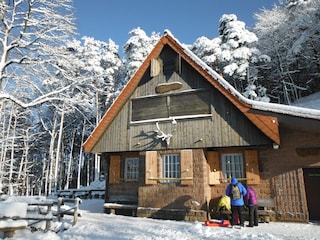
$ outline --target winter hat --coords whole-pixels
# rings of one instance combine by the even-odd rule
[[[238,182],[237,178],[232,177],[234,178],[231,179],[231,183],[234,184],[238,183]]]

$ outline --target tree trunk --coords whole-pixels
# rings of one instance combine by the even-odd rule
[[[47,174],[48,176],[46,179],[46,186],[48,183],[48,192],[46,192],[46,195],[50,194],[52,190],[52,180],[53,174],[52,176],[53,171],[54,155],[54,149],[56,134],[57,118],[55,117],[54,123],[52,128],[50,144],[49,153],[49,170]]]
[[[1,136],[0,141],[1,145],[0,154],[0,191],[2,190],[3,180],[4,167],[5,155],[5,141],[6,143],[5,135],[5,111],[2,109],[5,109],[5,101],[1,101],[0,114],[2,114],[3,119],[2,122],[2,132],[0,136]]]
[[[56,155],[55,164],[54,182],[54,191],[57,192],[58,180],[58,175],[59,161],[61,157],[60,155],[61,145],[63,133],[64,115],[64,108],[63,106],[62,111],[60,122],[59,136],[58,139]]]
[[[9,170],[8,181],[8,195],[10,195],[10,196],[14,194],[13,183],[13,179],[14,163],[15,159],[14,161],[15,154],[14,156],[15,146],[15,137],[16,131],[17,117],[14,118],[12,133],[11,151],[10,158]],[[8,124],[8,135],[11,131],[11,129],[10,128],[13,116],[14,111],[14,107],[12,104],[10,115],[10,120]],[[9,136],[8,137],[9,139]]]
[[[100,155],[99,157],[96,153],[95,155],[94,168],[94,181],[98,181],[99,180],[100,170]],[[96,106],[97,111],[96,116],[96,125],[97,127],[99,123],[101,118],[99,110],[99,95],[97,90],[96,95],[96,104],[97,108]]]
[[[28,156],[29,152],[29,128],[26,130],[25,131],[26,133],[23,138],[24,138],[24,146],[23,153],[21,157],[21,161],[20,164],[17,178],[17,182],[20,186],[22,192],[22,189],[25,189],[25,181],[27,173]]]
[[[77,189],[80,188],[81,182],[81,170],[83,154],[83,144],[84,140],[85,130],[86,124],[85,126],[86,121],[84,118],[83,125],[81,141],[81,144],[79,156],[78,167],[77,184]]]
[[[70,146],[70,152],[68,164],[67,169],[66,179],[66,183],[64,189],[69,189],[69,184],[71,173],[71,169],[73,154],[72,156],[73,150],[76,130],[73,133],[72,140]]]

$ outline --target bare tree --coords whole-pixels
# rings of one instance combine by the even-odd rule
[[[257,47],[271,57],[271,61],[266,65],[267,67],[264,76],[264,81],[269,91],[270,96],[273,102],[277,102],[289,104],[296,101],[300,98],[319,91],[320,87],[319,81],[320,63],[319,59],[320,47],[319,41],[320,37],[319,16],[320,0],[314,0],[298,1],[296,0],[289,0],[279,6],[274,6],[271,10],[263,9],[261,13],[256,14],[257,22],[254,28],[255,32],[259,38]]]
[[[22,101],[18,95],[13,95],[11,89],[19,87],[29,91],[33,96],[32,101],[40,101],[39,97],[45,94],[38,83],[52,78],[53,70],[59,67],[56,63],[65,56],[63,51],[59,51],[59,47],[74,33],[75,28],[71,5],[72,0],[57,0],[53,1],[47,0],[42,1],[38,0],[17,0],[13,1],[0,1],[0,7],[1,11],[0,18],[0,86],[1,84],[0,98],[8,98],[22,104],[29,104]],[[47,93],[46,98],[54,95]]]
[[[29,167],[28,157],[29,151],[28,147],[31,146],[32,138],[27,139],[22,135],[37,123],[29,121],[35,115],[34,106],[41,106],[43,103],[55,100],[61,100],[58,94],[71,88],[71,86],[62,86],[53,90],[44,88],[47,81],[58,81],[62,79],[56,78],[57,73],[61,70],[62,63],[68,61],[68,55],[63,47],[65,42],[72,37],[75,32],[75,27],[73,13],[71,4],[73,0],[16,0],[8,1],[0,0],[0,107],[1,109],[0,116],[3,121],[0,122],[1,135],[0,150],[0,171],[4,178],[0,177],[2,181],[8,181],[9,193],[13,193],[13,185],[18,184],[23,185],[23,188],[28,188],[28,176],[26,176]]]

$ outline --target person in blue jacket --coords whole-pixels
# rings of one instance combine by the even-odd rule
[[[236,224],[237,215],[237,213],[239,218],[240,224],[240,226],[244,227],[244,219],[243,215],[244,205],[244,197],[247,193],[247,192],[246,188],[237,180],[238,179],[233,177],[231,180],[231,183],[227,186],[226,191],[226,195],[230,197],[231,201],[231,213],[232,211],[231,220],[231,224],[232,226]]]

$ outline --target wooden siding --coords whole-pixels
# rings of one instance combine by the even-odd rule
[[[210,97],[208,100],[211,114],[203,117],[185,118],[176,117],[177,124],[173,127],[172,120],[160,121],[159,126],[162,131],[173,135],[169,146],[164,142],[156,138],[156,119],[152,122],[145,122],[137,124],[129,124],[132,120],[131,99],[126,103],[105,132],[93,150],[93,152],[107,152],[130,151],[153,150],[172,148],[178,149],[187,148],[221,147],[234,146],[267,145],[271,145],[272,141],[266,136],[237,108],[226,98],[209,84],[206,80],[185,62],[181,59],[181,77],[176,71],[168,79],[161,73],[151,79],[147,70],[138,86],[132,95],[130,99],[140,98],[144,96],[163,96],[155,93],[155,89],[158,84],[165,82],[181,82],[183,86],[179,89],[171,92],[169,94],[180,93],[185,91],[207,89]],[[151,113],[149,115],[152,120],[152,111],[156,112],[161,111],[155,103],[153,111],[151,106],[145,108]],[[173,50],[167,48],[161,56],[159,61],[161,64],[161,58],[165,58],[163,54]],[[191,108],[190,103],[187,107]],[[185,107],[182,104],[181,108]],[[174,127],[176,129],[173,133]]]
[[[148,123],[131,125],[128,130],[126,123],[120,124],[112,124],[108,130],[108,134],[104,134],[94,150],[98,152],[138,151],[143,150],[155,150],[171,148],[175,149],[190,148],[219,147],[261,145],[271,145],[271,142],[258,131],[250,128],[256,128],[252,124],[244,119],[233,120],[229,122],[226,121],[217,114],[214,114],[214,120],[210,117],[206,117],[193,119],[177,120],[175,128],[170,121],[158,123],[160,128],[164,133],[172,133],[173,136],[168,147],[164,141],[157,138],[156,129],[156,123]],[[114,122],[120,123],[117,116]]]
[[[224,79],[194,56],[183,47],[173,38],[166,33],[159,41],[146,59],[105,114],[99,124],[88,138],[84,144],[85,151],[90,152],[97,152],[97,145],[123,107],[133,97],[145,96],[149,94],[169,92],[161,87],[162,91],[154,91],[164,84],[172,84],[171,80],[180,78],[186,82],[185,86],[181,88],[182,83],[175,81],[179,85],[170,90],[198,89],[203,88],[203,85],[209,86],[213,88],[227,99],[236,108],[245,116],[266,136],[273,142],[280,144],[278,128],[278,118],[270,116],[270,112],[262,112],[262,115],[258,116],[250,111],[254,110],[253,106],[236,92],[232,92],[232,88]],[[156,59],[159,64],[156,69],[150,69],[152,59]],[[148,88],[151,83],[155,87]],[[142,89],[146,87],[145,91]]]

